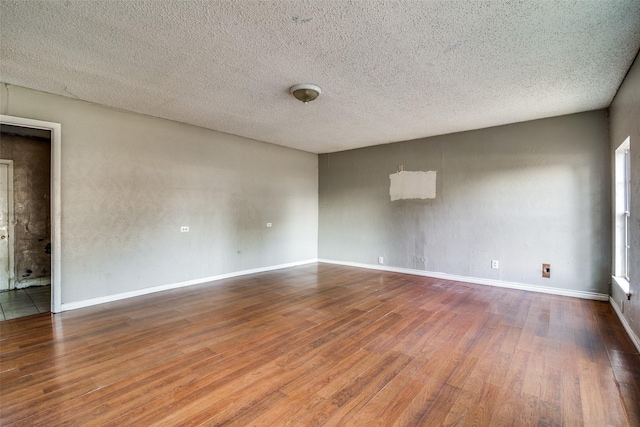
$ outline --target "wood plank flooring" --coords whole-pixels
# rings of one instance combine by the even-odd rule
[[[640,364],[638,355],[608,303],[323,264],[316,264],[174,290],[54,315],[42,314],[0,323],[0,424],[6,426],[105,425],[109,426],[192,425],[277,426],[500,426],[505,425],[640,426]]]

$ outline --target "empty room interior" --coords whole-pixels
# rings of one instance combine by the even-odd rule
[[[0,425],[466,426],[533,425],[640,426],[640,59],[640,4],[637,0],[339,1],[28,1],[0,0]]]

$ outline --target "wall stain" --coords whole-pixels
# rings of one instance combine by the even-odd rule
[[[301,24],[305,24],[313,20],[313,18],[302,19],[298,16],[295,16],[292,18],[293,22]]]
[[[443,52],[445,54],[447,54],[459,48],[461,45],[460,43],[456,43],[456,44],[451,45],[444,49]]]

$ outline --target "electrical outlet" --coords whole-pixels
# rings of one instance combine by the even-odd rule
[[[378,259],[378,263],[382,265],[383,263],[384,265],[384,258],[383,256],[379,256]]]
[[[498,269],[499,267],[499,261],[497,260],[491,260],[491,268],[494,269]]]
[[[542,264],[542,277],[545,278],[550,278],[550,264]]]
[[[266,227],[268,228],[272,227],[272,223],[271,222],[267,222],[269,223],[266,223]]]
[[[182,232],[189,232],[189,227],[187,226],[182,226],[180,230]]]

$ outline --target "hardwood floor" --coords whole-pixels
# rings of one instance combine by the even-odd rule
[[[566,425],[611,426],[640,425],[640,358],[608,303],[330,265],[321,263],[164,292],[55,315],[42,314],[0,323],[0,425],[23,425],[224,425],[303,426]]]

